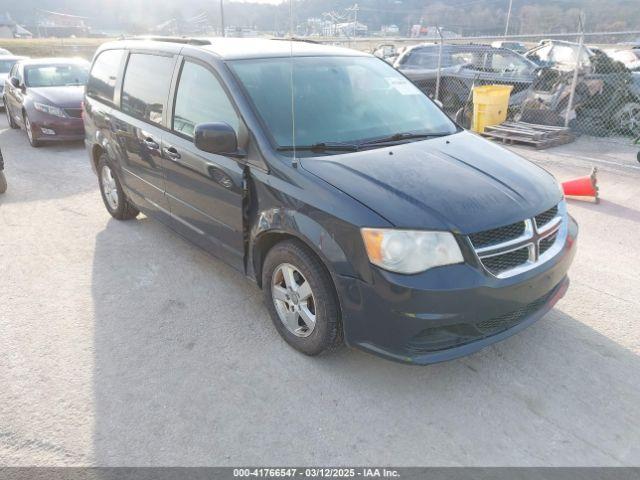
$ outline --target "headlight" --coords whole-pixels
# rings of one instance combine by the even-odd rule
[[[61,108],[37,102],[34,102],[34,108],[39,111],[52,115],[60,117],[66,117],[65,112]]]
[[[406,230],[384,229],[362,228],[361,232],[370,262],[386,270],[406,274],[418,273],[437,266],[455,264],[464,262],[460,249],[453,235],[448,232],[412,231]]]

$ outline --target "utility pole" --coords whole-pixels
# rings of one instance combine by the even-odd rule
[[[357,36],[357,17],[359,9],[358,4],[356,3],[353,8],[354,12],[354,31],[353,35],[354,37]]]
[[[227,36],[225,34],[225,30],[224,11],[223,0],[219,0],[220,2],[220,16],[221,32],[221,36],[223,37]]]
[[[359,7],[357,3],[350,7],[344,9],[348,12],[352,11],[354,14],[353,26],[352,35],[353,37],[357,36],[357,16],[359,9]],[[348,19],[348,14],[347,16],[347,21]]]
[[[576,65],[573,74],[570,93],[565,117],[564,126],[568,128],[570,120],[570,114],[573,109],[576,86],[578,81],[579,71],[581,67],[584,39],[584,31],[585,19],[584,12],[581,12],[579,16],[578,30],[580,35],[578,41],[578,51],[576,61]]]
[[[512,6],[513,0],[509,0],[509,4],[506,22],[505,31],[504,36],[506,37],[508,33],[510,21],[511,14],[512,10]]]

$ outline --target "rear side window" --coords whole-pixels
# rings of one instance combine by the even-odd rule
[[[124,50],[108,50],[101,53],[95,61],[91,71],[87,86],[87,95],[89,96],[112,104],[114,100],[114,94],[118,71],[124,54]]]
[[[131,54],[128,62],[123,85],[121,103],[121,108],[123,112],[153,123],[161,124],[170,87],[174,63],[174,59],[170,57],[144,54]]]
[[[181,73],[176,96],[173,124],[173,129],[177,132],[189,137],[193,137],[195,126],[200,123],[211,122],[227,122],[237,133],[239,125],[239,119],[226,93],[214,75],[203,66],[187,61],[184,65]]]

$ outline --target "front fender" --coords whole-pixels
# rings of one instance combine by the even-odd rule
[[[336,240],[319,221],[298,211],[285,208],[271,208],[260,213],[251,231],[250,254],[250,260],[249,264],[252,268],[257,281],[260,282],[261,267],[263,259],[262,254],[265,239],[275,234],[291,236],[297,238],[314,251],[323,261],[332,275],[338,275],[357,276],[350,262],[346,253]]]

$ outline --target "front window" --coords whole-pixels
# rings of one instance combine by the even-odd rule
[[[13,66],[17,61],[18,60],[0,60],[0,74],[8,74]]]
[[[211,122],[227,122],[237,133],[239,128],[239,119],[223,88],[213,73],[203,66],[187,60],[182,69],[178,85],[175,103],[173,123],[173,130],[190,138],[194,136],[195,127],[200,123]]]
[[[404,67],[411,67],[425,69],[436,69],[438,66],[439,48],[425,48],[423,49],[417,49],[413,50],[408,54],[406,59],[402,63]],[[450,57],[447,52],[443,52],[441,63],[441,67],[446,67],[451,65]]]
[[[87,84],[88,74],[88,63],[86,64],[52,64],[38,65],[25,67],[25,86],[34,88],[41,87],[76,86]]]
[[[245,88],[255,107],[278,147],[297,145],[304,146],[334,142],[355,144],[399,134],[412,133],[430,135],[444,135],[456,132],[458,128],[417,87],[385,62],[372,57],[303,57],[239,60],[230,62],[231,67]]]
[[[528,73],[531,69],[530,65],[519,57],[518,56],[503,52],[494,52],[492,55],[492,70],[497,73],[512,73],[523,74]]]

